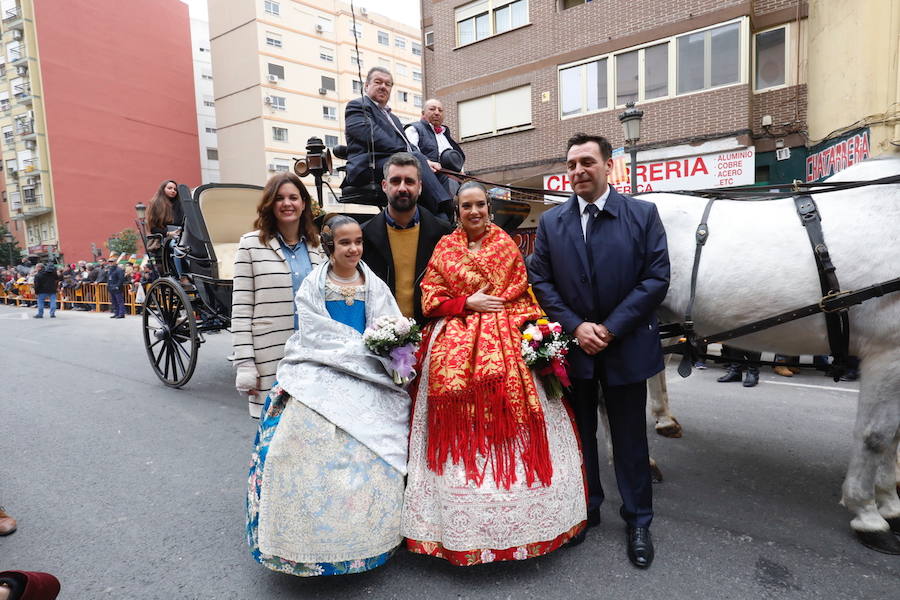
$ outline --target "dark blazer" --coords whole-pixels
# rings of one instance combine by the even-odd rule
[[[46,294],[53,294],[57,293],[57,289],[59,282],[59,278],[56,269],[53,267],[45,267],[41,272],[35,275],[34,280],[34,289],[35,293]]]
[[[667,293],[670,274],[665,232],[655,204],[625,196],[612,189],[593,232],[594,263],[597,273],[592,287],[586,246],[581,227],[578,201],[574,195],[564,204],[553,208],[542,215],[539,224],[529,273],[534,292],[540,304],[551,320],[558,321],[570,334],[584,321],[603,323],[615,336],[613,342],[596,357],[602,358],[599,362],[576,347],[568,356],[572,377],[586,379],[594,376],[595,365],[603,364],[608,385],[615,386],[639,382],[663,370],[663,358],[655,312]]]
[[[125,281],[125,275],[123,270],[119,266],[110,267],[107,283],[108,291],[120,291],[122,288]]]
[[[345,182],[349,185],[363,185],[369,182],[370,176],[369,140],[373,140],[375,161],[382,162],[394,153],[407,151],[407,140],[401,133],[404,127],[395,115],[390,114],[390,122],[379,106],[366,95],[349,101],[345,109],[345,131],[348,153]],[[396,131],[391,124],[392,120],[397,129]],[[380,182],[381,176],[379,171],[377,178]]]
[[[373,182],[379,184],[383,179],[383,166],[390,156],[398,152],[406,152],[408,141],[403,133],[403,126],[397,117],[392,114],[388,117],[373,100],[365,96],[349,101],[345,110],[345,133],[347,145],[346,175],[341,184],[342,189],[349,186],[359,187]],[[422,193],[419,199],[420,205],[435,213],[442,207],[447,211],[452,197],[446,187],[442,185],[428,165],[426,157],[413,146],[413,154],[420,162]],[[375,172],[371,170],[370,160],[373,155],[375,160]],[[370,155],[369,141],[372,140],[373,151]]]
[[[383,211],[363,224],[364,253],[363,259],[376,275],[386,282],[392,293],[396,295],[396,280],[392,254],[387,233],[387,223]],[[452,227],[420,205],[420,227],[416,258],[414,299],[415,319],[422,325],[426,320],[422,312],[422,295],[420,283],[435,247],[440,238],[452,231]]]
[[[420,152],[432,161],[439,162],[440,156],[438,149],[437,137],[431,125],[419,119],[407,126],[415,129],[419,137],[419,141],[418,145]],[[465,155],[462,149],[452,137],[449,127],[445,125],[443,133],[452,148],[458,151],[464,159]]]

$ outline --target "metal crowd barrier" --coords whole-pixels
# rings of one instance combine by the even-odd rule
[[[108,312],[111,305],[109,293],[106,283],[83,283],[73,288],[60,288],[57,293],[57,302],[59,310],[71,310],[77,307],[86,307],[92,312]],[[14,285],[8,291],[0,285],[0,303],[8,305],[26,306],[36,302],[36,296],[33,285],[27,284]],[[133,285],[129,285],[125,290],[124,299],[127,314],[136,315],[141,305],[136,299],[136,293]],[[145,292],[151,284],[142,284]]]

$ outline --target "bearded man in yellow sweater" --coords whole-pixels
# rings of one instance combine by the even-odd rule
[[[440,238],[452,230],[451,225],[417,204],[422,187],[419,161],[409,153],[402,152],[392,155],[384,165],[384,178],[382,186],[388,200],[387,207],[363,225],[364,250],[363,259],[373,272],[386,282],[394,295],[403,315],[415,318],[421,325],[425,320],[422,313],[420,283],[435,246]]]

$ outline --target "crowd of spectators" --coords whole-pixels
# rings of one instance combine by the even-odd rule
[[[146,263],[143,267],[129,263],[116,264],[112,263],[79,261],[68,265],[56,265],[44,264],[43,270],[55,269],[59,280],[58,291],[64,300],[76,297],[73,291],[107,283],[110,271],[115,266],[123,270],[125,283],[140,300],[144,288],[160,277],[152,265]],[[27,295],[26,306],[32,306],[36,303],[29,293],[34,287],[35,266],[25,257],[18,266],[10,267],[0,267],[0,286],[4,292],[0,300],[8,304],[13,304]],[[94,310],[93,306],[83,303],[72,306],[77,310]],[[92,294],[80,294],[81,297],[96,297]]]

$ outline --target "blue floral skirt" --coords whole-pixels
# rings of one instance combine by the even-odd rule
[[[276,383],[265,400],[249,469],[247,505],[247,535],[252,557],[269,569],[299,576],[336,575],[368,571],[385,564],[401,541],[400,518],[404,485],[403,476],[365,446],[316,412],[293,398]]]

